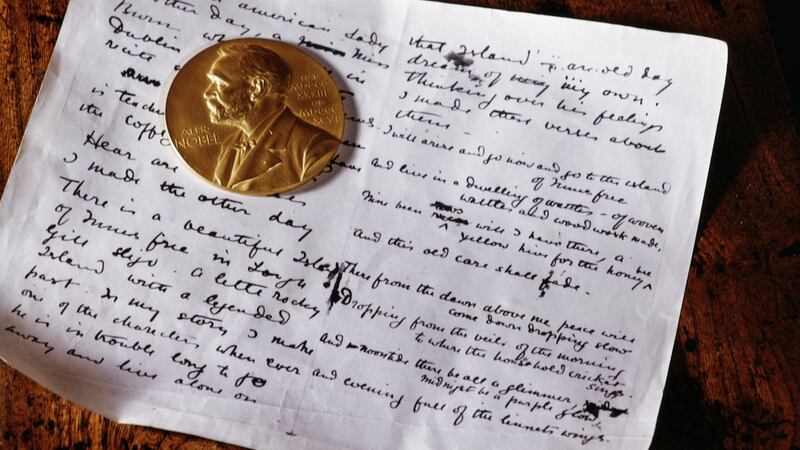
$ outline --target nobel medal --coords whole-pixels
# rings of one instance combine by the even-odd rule
[[[175,76],[168,93],[165,114],[168,133],[175,150],[192,171],[222,189],[249,195],[271,195],[294,189],[317,176],[334,156],[340,144],[344,129],[344,109],[337,86],[323,66],[312,57],[294,46],[278,41],[263,39],[238,39],[217,44],[202,51],[188,61]]]

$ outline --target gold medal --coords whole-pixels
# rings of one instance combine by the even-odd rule
[[[217,44],[202,51],[187,62],[177,74],[169,89],[165,110],[167,129],[171,140],[180,157],[194,172],[219,187],[234,192],[253,195],[270,195],[287,191],[306,183],[321,172],[337,151],[344,131],[344,109],[337,86],[321,64],[304,52],[286,43],[263,39],[238,39]]]

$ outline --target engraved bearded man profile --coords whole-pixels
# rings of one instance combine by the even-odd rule
[[[220,47],[218,58],[207,75],[211,82],[204,95],[212,123],[236,127],[240,130],[222,142],[212,181],[233,190],[244,192],[252,191],[263,192],[299,184],[319,173],[340,144],[333,135],[297,117],[286,105],[286,94],[290,84],[291,72],[286,63],[273,51],[258,45],[248,44],[236,44]]]

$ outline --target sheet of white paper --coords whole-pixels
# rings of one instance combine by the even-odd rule
[[[45,81],[0,206],[0,253],[5,254],[0,295],[0,356],[45,386],[113,419],[191,433],[252,447],[379,448],[455,447],[646,448],[652,437],[682,299],[719,109],[726,65],[726,45],[716,40],[595,23],[425,2],[124,0],[109,2],[72,0]],[[324,62],[341,88],[348,124],[340,153],[316,182],[288,196],[253,198],[224,193],[195,178],[178,160],[167,138],[162,110],[167,86],[181,64],[210,43],[242,36],[280,39],[299,46]]]

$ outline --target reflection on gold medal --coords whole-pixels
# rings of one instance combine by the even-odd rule
[[[284,192],[304,184],[320,173],[338,150],[344,127],[344,111],[339,92],[333,80],[319,63],[301,50],[282,42],[263,39],[239,39],[218,44],[204,50],[188,61],[178,73],[170,86],[165,110],[167,127],[172,142],[181,157],[194,172],[223,189],[251,195],[269,195]]]

